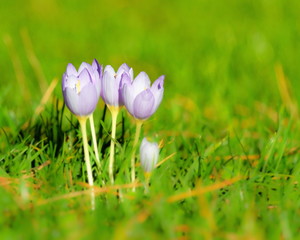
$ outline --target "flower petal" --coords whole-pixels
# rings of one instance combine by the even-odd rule
[[[91,114],[95,109],[98,102],[99,97],[98,99],[97,91],[95,87],[92,83],[90,83],[86,85],[79,94],[78,108],[80,117],[81,116],[87,116]]]
[[[162,76],[160,76],[153,84],[151,88],[151,91],[154,96],[155,100],[155,102],[154,106],[152,110],[152,114],[156,111],[160,104],[162,100],[164,92],[164,75]]]
[[[76,76],[72,75],[68,77],[67,77],[65,82],[64,83],[64,88],[63,90],[67,88],[70,88],[74,90],[76,89],[76,84],[77,84],[79,80]]]
[[[152,111],[155,101],[154,97],[150,89],[146,89],[139,94],[138,95],[134,100],[133,105],[134,117],[138,119],[145,119],[149,118],[152,114]]]
[[[102,97],[106,104],[113,106],[118,106],[119,102],[119,94],[118,89],[119,91],[119,85],[118,87],[117,82],[114,76],[114,71],[110,69],[109,70],[104,72],[104,74],[102,84]]]
[[[108,72],[112,75],[114,76],[116,74],[112,66],[108,65],[106,67],[105,65],[104,73],[107,72]]]
[[[78,71],[78,75],[79,74],[85,69],[89,70],[87,71],[91,73],[92,72],[92,68],[91,65],[85,62],[83,62],[80,66]]]
[[[76,69],[73,64],[69,63],[67,66],[66,72],[69,77],[71,75],[78,76],[77,70]]]
[[[119,84],[119,106],[125,105],[124,104],[123,88],[125,84],[131,85],[131,78],[128,73],[124,72],[121,77],[121,80]]]
[[[153,170],[154,169],[156,165],[158,160],[159,152],[158,144],[149,142],[145,137],[142,141],[140,148],[140,157],[141,165],[145,172],[149,172]]]
[[[102,72],[103,68],[102,65],[100,65],[96,59],[94,59],[92,65],[93,70],[98,72],[98,73],[100,80],[103,76],[103,73]]]
[[[130,68],[126,63],[123,63],[119,68],[116,74],[119,75],[121,75],[125,72],[129,72]]]
[[[103,76],[102,70],[102,66],[100,65],[96,59],[94,59],[92,65],[93,76],[94,84],[95,84],[98,96],[100,96],[101,90],[101,80]]]
[[[133,94],[136,96],[143,91],[148,88],[150,88],[150,80],[148,76],[145,72],[142,72],[138,74],[138,75],[134,80],[132,84],[133,86]]]
[[[132,68],[130,68],[129,73],[129,74],[131,78],[131,83],[133,81],[134,77],[134,73]]]
[[[80,82],[80,87],[81,89],[79,89],[79,93],[81,90],[82,89],[83,89],[87,84],[92,83],[92,79],[90,74],[88,70],[86,68],[84,69],[80,72],[80,73],[78,77]]]
[[[131,115],[134,115],[133,107],[134,97],[132,93],[132,85],[130,84],[125,83],[123,86],[122,93],[124,104],[126,108]]]
[[[163,88],[164,82],[164,80],[165,76],[163,75],[161,76],[153,83],[151,87],[152,89],[157,88],[158,89]]]
[[[68,77],[66,73],[64,73],[62,77],[62,91],[66,90],[65,89],[65,88],[67,81]]]
[[[65,103],[66,105],[72,113],[76,115],[80,115],[79,112],[79,96],[76,92],[76,89],[71,89],[73,88],[66,87],[66,88],[63,92]]]

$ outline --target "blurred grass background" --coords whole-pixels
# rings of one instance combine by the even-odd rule
[[[274,156],[273,172],[284,174],[291,173],[293,165],[298,173],[297,157],[293,152],[290,162],[278,165],[286,149],[299,149],[298,103],[300,99],[299,89],[300,27],[300,3],[295,0],[250,0],[210,1],[206,0],[172,1],[113,1],[109,0],[75,1],[39,0],[24,1],[3,1],[0,11],[0,66],[1,72],[0,97],[1,157],[5,170],[8,165],[6,152],[13,147],[6,143],[6,136],[16,135],[24,123],[32,117],[50,83],[57,77],[58,82],[53,95],[62,100],[60,81],[67,64],[71,62],[78,67],[82,61],[91,62],[95,58],[104,65],[111,64],[115,69],[124,62],[134,68],[135,75],[145,70],[153,81],[162,74],[166,75],[164,99],[158,111],[145,125],[145,134],[155,134],[172,142],[162,154],[166,156],[175,151],[179,152],[175,161],[168,165],[167,172],[174,177],[174,172],[182,175],[181,184],[164,183],[162,189],[168,195],[177,190],[189,189],[192,176],[203,181],[216,171],[223,177],[229,176],[245,167],[244,174],[249,172],[245,166],[237,163],[223,169],[223,164],[214,162],[205,166],[195,162],[199,155],[204,156],[225,157],[229,155],[250,154],[258,155],[265,159]],[[152,220],[142,228],[147,237],[138,229],[138,225],[129,221],[115,229],[114,219],[129,219],[141,203],[137,200],[136,204],[125,203],[120,214],[112,213],[117,206],[117,202],[99,206],[97,213],[107,217],[108,221],[95,216],[89,217],[79,206],[80,202],[73,203],[77,216],[66,213],[65,204],[61,206],[63,218],[52,214],[51,207],[35,211],[37,220],[33,222],[30,213],[16,210],[15,214],[24,214],[24,218],[34,225],[33,230],[46,229],[50,223],[65,230],[48,230],[34,237],[46,236],[50,231],[49,239],[66,237],[77,239],[96,231],[92,222],[99,221],[99,232],[111,238],[111,229],[115,230],[115,236],[120,237],[127,225],[132,226],[133,238],[153,239],[159,233],[169,237],[203,237],[207,239],[213,236],[203,230],[206,225],[209,231],[216,231],[217,225],[225,231],[232,232],[238,227],[242,233],[241,239],[253,230],[256,239],[265,236],[283,236],[288,239],[300,232],[297,223],[289,233],[287,226],[295,217],[289,215],[297,206],[285,211],[278,210],[277,216],[282,228],[274,233],[271,229],[275,227],[271,220],[274,216],[262,207],[268,205],[269,199],[261,202],[256,198],[257,191],[245,184],[244,188],[249,190],[245,201],[252,205],[242,217],[237,208],[233,214],[228,207],[221,213],[233,216],[231,220],[222,217],[211,220],[212,213],[190,207],[197,201],[188,200],[175,211],[173,205],[162,203],[162,208],[155,206],[149,210],[158,220]],[[267,232],[263,235],[256,215],[251,213],[256,202],[263,208],[261,221]],[[218,203],[209,201],[215,197],[199,199],[201,205],[206,206],[218,216]],[[22,224],[22,217],[9,214],[0,221],[7,222],[9,218],[17,218],[10,227],[26,232],[26,227],[15,227],[14,223]],[[280,200],[280,194],[273,197],[275,203],[284,203],[293,194],[295,201],[299,196],[292,191],[293,186],[289,186],[287,197]],[[94,227],[76,237],[71,235],[72,229],[86,227],[89,223]],[[182,220],[195,231],[185,229],[181,226],[173,233],[175,225]],[[202,223],[201,218],[193,218],[195,210],[207,217],[209,223]],[[153,183],[152,201],[159,193],[160,183]],[[233,200],[241,193],[236,189],[232,189],[229,199]],[[45,179],[53,177],[56,173],[49,170],[43,175]],[[199,169],[197,177],[193,176],[189,167]],[[2,233],[9,238],[12,232],[8,228]],[[265,162],[258,160],[258,166],[265,170]],[[237,237],[218,233],[219,238]],[[19,174],[25,167],[20,165],[14,176]],[[232,137],[231,143],[224,144],[224,139]],[[1,201],[6,204],[10,199],[4,197]],[[62,176],[53,181],[66,181]],[[101,118],[101,111],[97,111],[96,118]],[[159,172],[160,179],[169,180]],[[40,217],[48,214],[52,220]],[[253,223],[255,227],[247,225],[247,221]],[[187,159],[186,164],[177,161]],[[79,226],[70,226],[69,221]],[[164,222],[164,216],[171,222]],[[81,214],[85,220],[80,221]],[[47,150],[50,155],[52,150]]]
[[[257,101],[278,108],[280,101],[274,68],[276,63],[281,64],[293,87],[293,91],[298,100],[297,82],[299,47],[299,8],[297,1],[229,1],[225,2],[197,1],[89,1],[85,3],[70,1],[48,1],[14,1],[5,3],[1,8],[1,27],[0,31],[3,41],[0,41],[2,78],[1,95],[2,105],[22,116],[39,102],[42,95],[37,87],[39,80],[28,60],[28,45],[31,45],[48,84],[55,77],[60,78],[65,69],[66,63],[71,62],[78,66],[82,61],[91,62],[94,57],[104,64],[110,64],[117,68],[121,63],[126,62],[135,69],[136,74],[142,70],[146,71],[154,81],[161,74],[166,74],[166,103],[175,95],[183,95],[193,100],[196,106],[201,109],[200,114],[205,113],[205,109],[219,119],[230,120],[237,105],[245,105],[252,111]],[[16,71],[24,77],[24,87],[16,80],[16,72],[11,61],[17,62],[18,58],[22,67]],[[28,99],[26,103],[22,94],[22,90]],[[56,88],[56,94],[60,95],[60,89]],[[169,108],[165,103],[161,108]],[[24,103],[31,107],[24,108]]]

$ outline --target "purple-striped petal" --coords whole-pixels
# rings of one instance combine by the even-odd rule
[[[103,76],[102,70],[102,66],[100,65],[96,59],[94,59],[92,65],[92,71],[93,75],[92,78],[96,88],[98,97],[100,96],[101,90],[101,80]]]
[[[79,75],[84,69],[88,69],[86,70],[91,73],[93,71],[91,65],[85,62],[83,62],[80,66],[78,72]]]
[[[78,116],[87,116],[91,114],[94,110],[98,102],[96,89],[92,83],[89,83],[83,88],[79,94],[78,95],[75,89],[67,88],[66,89],[63,93],[64,95],[65,103],[72,113]]]
[[[121,75],[125,72],[129,72],[130,68],[126,63],[123,63],[119,68],[116,74],[119,75]]]
[[[79,107],[79,112],[80,116],[86,116],[92,114],[95,109],[98,102],[98,98],[97,93],[95,86],[91,83],[87,84],[82,90],[79,95],[79,103],[78,101]]]
[[[79,108],[79,96],[76,91],[76,89],[74,89],[67,87],[63,93],[66,106],[67,106],[72,113],[76,115],[80,115]]]
[[[165,76],[163,75],[161,76],[152,84],[151,88],[152,90],[157,89],[163,88],[164,82],[164,80]]]
[[[138,94],[134,100],[133,105],[134,116],[139,119],[146,119],[150,117],[152,113],[152,110],[154,106],[155,100],[153,95],[150,89],[145,89],[147,90],[143,91],[139,94]]]
[[[160,76],[153,84],[151,88],[151,91],[154,96],[155,100],[155,102],[154,106],[152,110],[152,114],[156,111],[160,104],[162,100],[164,92],[164,87],[163,89],[164,81],[164,76]]]
[[[92,63],[92,67],[94,72],[95,70],[98,74],[98,78],[99,80],[103,77],[103,73],[102,71],[103,69],[102,64],[101,66],[95,58]]]
[[[124,72],[121,77],[121,80],[119,86],[119,106],[123,106],[125,104],[124,101],[124,97],[123,88],[125,84],[130,85],[131,85],[131,78],[128,73]]]

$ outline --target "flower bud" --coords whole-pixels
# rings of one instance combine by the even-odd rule
[[[140,157],[141,165],[145,172],[150,172],[154,169],[156,165],[158,160],[159,152],[158,144],[149,142],[145,137],[142,141],[140,148]]]

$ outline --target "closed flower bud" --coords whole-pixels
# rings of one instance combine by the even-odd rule
[[[159,151],[158,144],[149,142],[145,137],[142,141],[140,148],[140,157],[141,165],[145,172],[151,172],[155,167],[157,163],[159,155]]]

